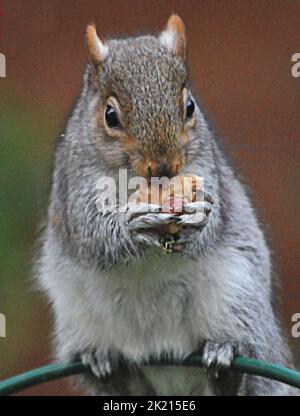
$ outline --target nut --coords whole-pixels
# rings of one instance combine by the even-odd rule
[[[189,174],[187,175],[174,177],[166,186],[160,185],[161,186],[148,185],[139,189],[136,193],[136,203],[143,203],[159,205],[160,207],[160,212],[167,213],[172,213],[175,215],[181,215],[185,204],[192,202],[196,202],[197,190],[200,190],[203,186],[203,179],[195,175]],[[181,226],[173,223],[174,224],[169,224],[159,230],[159,233],[163,235],[168,234],[175,235],[181,230]]]

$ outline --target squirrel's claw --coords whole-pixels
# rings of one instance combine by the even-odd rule
[[[199,212],[195,214],[185,214],[181,216],[180,217],[179,224],[188,226],[201,227],[207,222],[207,217],[201,212]]]
[[[155,239],[152,235],[143,233],[143,234],[138,232],[134,232],[133,237],[134,241],[138,244],[142,244],[148,246],[153,246],[160,247],[160,243],[156,237]]]
[[[212,209],[212,203],[211,203],[207,201],[196,201],[198,202],[193,202],[189,203],[184,206],[184,212],[192,214],[193,213],[201,213],[208,216],[210,213]]]
[[[98,378],[104,378],[109,377],[112,371],[116,369],[118,365],[118,355],[107,352],[91,350],[87,350],[80,354],[80,358],[83,364],[91,369],[92,373]]]
[[[234,358],[239,355],[245,350],[241,343],[237,343],[236,345],[229,342],[220,343],[212,341],[206,341],[202,353],[202,359],[203,365],[206,371],[209,378],[213,379],[218,377],[220,371],[225,370],[229,370],[230,367]]]

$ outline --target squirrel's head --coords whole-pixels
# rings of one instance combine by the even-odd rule
[[[187,85],[186,54],[186,37],[184,24],[178,16],[173,15],[169,18],[166,28],[157,37],[148,36],[103,42],[98,36],[94,25],[88,25],[86,39],[89,62],[88,82],[91,92],[96,97],[94,110],[97,114],[96,138],[101,146],[101,150],[107,163],[115,167],[124,167],[128,165],[139,175],[149,178],[153,176],[165,176],[172,177],[178,174],[187,162],[187,148],[195,123],[196,106]]]

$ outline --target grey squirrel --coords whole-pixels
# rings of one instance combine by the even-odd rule
[[[144,36],[103,42],[98,36],[94,25],[88,26],[86,37],[88,59],[82,91],[67,124],[64,134],[57,143],[47,223],[38,264],[38,278],[52,305],[55,317],[55,346],[57,358],[63,361],[82,360],[92,370],[82,378],[91,395],[287,395],[295,393],[293,389],[281,383],[253,376],[234,373],[229,368],[233,358],[240,354],[284,365],[292,366],[289,349],[286,344],[273,302],[276,296],[269,249],[253,208],[244,188],[226,158],[189,86],[186,64],[186,35],[184,23],[177,15],[172,15],[163,31],[157,36]],[[129,176],[139,175],[148,179],[154,176],[171,178],[189,172],[205,178],[204,218],[198,221],[195,212],[181,216],[173,213],[137,212],[128,207],[125,211],[101,211],[97,203],[98,193],[96,183],[100,177],[107,176],[118,182],[119,169],[128,169]],[[163,357],[181,361],[195,350],[203,354],[204,368],[144,366],[145,362]],[[180,245],[181,251],[162,252],[159,228],[171,223],[180,223],[181,229],[173,246]]]

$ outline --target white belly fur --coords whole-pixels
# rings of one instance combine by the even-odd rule
[[[202,263],[181,258],[177,256],[159,255],[151,252],[137,263],[104,272],[85,270],[68,259],[59,259],[60,253],[53,257],[53,249],[42,269],[42,280],[54,303],[57,320],[56,324],[59,341],[58,353],[61,359],[68,357],[70,351],[81,351],[88,347],[105,350],[114,349],[137,362],[151,355],[159,357],[162,352],[172,352],[178,359],[183,358],[196,349],[200,339],[221,339],[222,325],[232,325],[233,332],[237,323],[231,307],[235,300],[232,296],[234,285],[235,293],[243,292],[250,287],[247,283],[251,277],[246,263],[241,262],[240,257],[234,254],[228,257],[228,250],[218,253],[217,262],[212,258],[203,258]],[[143,370],[159,394],[210,394],[210,389],[201,369],[189,368],[147,368]]]
[[[143,367],[143,372],[146,378],[154,388],[158,395],[173,395],[179,396],[183,395],[192,396],[206,396],[213,395],[213,391],[204,372],[201,368],[168,366],[164,367],[156,367]]]

